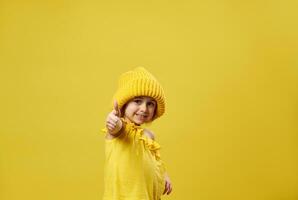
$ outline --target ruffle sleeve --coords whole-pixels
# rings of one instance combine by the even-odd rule
[[[165,172],[166,170],[166,168],[164,163],[161,158],[160,151],[161,147],[159,143],[158,143],[154,140],[150,138],[143,135],[139,137],[140,141],[141,139],[147,147],[155,157],[155,158],[158,163],[160,168],[162,168]]]

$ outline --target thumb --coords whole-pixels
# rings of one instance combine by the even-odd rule
[[[116,111],[115,115],[119,117],[121,116],[121,112],[118,106],[118,103],[116,99],[114,102],[114,110]]]

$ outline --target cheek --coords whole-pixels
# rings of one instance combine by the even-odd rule
[[[156,110],[156,108],[154,107],[150,109],[150,112],[153,116]]]
[[[135,110],[134,106],[130,106],[126,108],[125,113],[127,115],[133,115],[135,111]]]

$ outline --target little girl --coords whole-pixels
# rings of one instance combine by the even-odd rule
[[[169,177],[166,172],[165,166],[160,156],[160,146],[154,139],[154,134],[149,130],[141,127],[142,124],[149,123],[161,116],[165,111],[165,99],[162,87],[152,74],[147,71],[142,67],[138,67],[132,71],[128,71],[120,76],[118,88],[114,96],[114,109],[108,115],[106,121],[106,127],[102,131],[106,133],[105,140],[105,158],[104,191],[103,200],[159,200],[163,194],[169,195],[172,190],[172,185]]]

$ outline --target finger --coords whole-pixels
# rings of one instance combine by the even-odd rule
[[[116,126],[116,123],[112,121],[107,121],[107,124],[112,126]]]
[[[106,123],[110,121],[112,121],[116,122],[116,117],[114,113],[113,114],[114,111],[114,109],[111,113],[110,112],[106,118]]]
[[[105,122],[108,123],[116,125],[117,124],[117,120],[113,119],[109,119]]]
[[[116,111],[115,115],[119,117],[121,116],[121,112],[119,108],[117,100],[115,100],[114,103],[114,110]]]
[[[109,119],[106,120],[106,123],[112,123],[116,124],[118,121],[118,119],[114,116],[115,117],[111,116],[107,118]]]
[[[169,191],[168,190],[167,195],[169,195],[170,194],[172,190],[170,188]]]
[[[116,126],[116,125],[109,123],[108,122],[106,126],[114,129]]]
[[[163,192],[163,196],[165,194],[167,190],[166,185],[165,188]]]
[[[166,181],[165,186],[165,188],[163,194],[165,194],[168,190],[168,186]]]
[[[117,124],[116,122],[112,121],[108,121],[107,124],[114,126],[118,125]]]
[[[165,187],[164,193],[163,191],[163,195],[166,194],[167,189]]]
[[[107,129],[110,131],[113,131],[115,128],[115,126],[111,125],[107,125]]]
[[[120,118],[114,115],[111,115],[108,119],[116,123],[118,122]]]
[[[172,187],[170,186],[168,191],[167,194],[168,195],[171,193],[172,189]]]
[[[168,188],[165,193],[166,195],[168,192]]]
[[[112,121],[108,121],[106,124],[106,125],[116,127],[116,123],[115,123]]]
[[[171,184],[172,183],[168,182],[167,187],[167,196],[170,192],[171,188]]]

